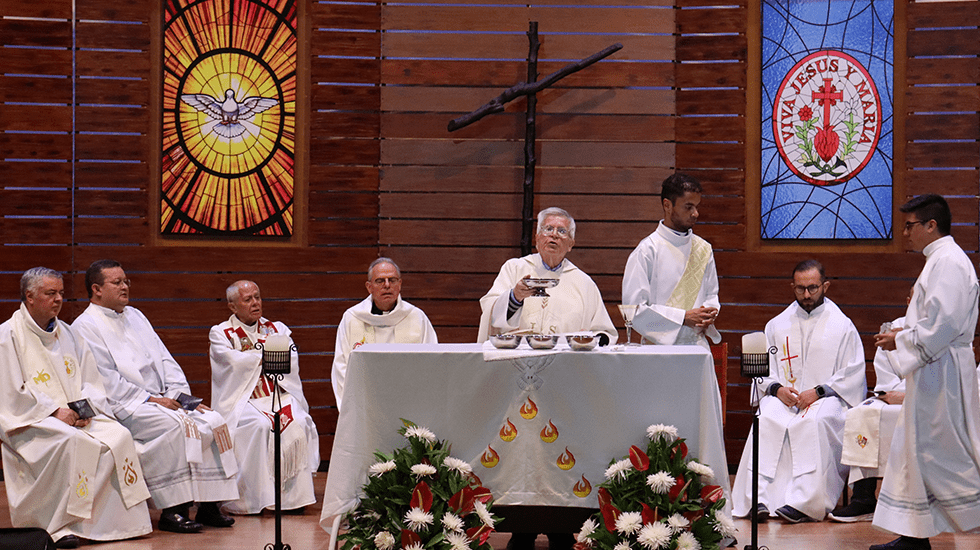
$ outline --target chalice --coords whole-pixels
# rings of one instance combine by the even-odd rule
[[[619,304],[618,307],[624,320],[627,332],[627,347],[634,346],[631,341],[631,332],[633,324],[633,320],[637,310],[638,305],[629,305]]]
[[[554,287],[558,285],[559,281],[558,279],[548,278],[525,278],[523,280],[526,286],[534,290],[532,296],[545,297],[549,296],[545,289]]]

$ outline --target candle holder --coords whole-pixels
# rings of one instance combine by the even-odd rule
[[[268,378],[273,385],[272,398],[272,407],[274,442],[274,473],[275,495],[275,542],[266,545],[264,550],[290,550],[290,545],[282,543],[282,521],[281,438],[281,424],[280,415],[282,407],[281,402],[280,383],[291,370],[291,353],[297,349],[295,344],[288,344],[288,336],[281,339],[273,339],[273,344],[287,344],[286,350],[277,349],[273,350],[267,349],[269,341],[256,343],[256,348],[262,351],[262,374]]]
[[[759,403],[761,399],[759,391],[764,378],[769,375],[770,367],[770,355],[775,356],[777,350],[776,346],[765,347],[767,343],[764,333],[758,332],[744,335],[742,339],[741,370],[741,376],[753,379],[751,401],[754,407],[752,430],[752,502],[750,511],[751,525],[751,543],[745,546],[744,550],[759,550],[758,541],[758,485],[759,419]],[[763,353],[751,353],[758,349]],[[747,353],[746,349],[753,351]]]

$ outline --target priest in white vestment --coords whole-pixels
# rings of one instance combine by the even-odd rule
[[[238,499],[236,476],[238,468],[228,427],[222,416],[202,403],[187,411],[178,399],[191,397],[191,390],[183,372],[142,312],[128,305],[130,284],[121,265],[113,260],[100,260],[93,263],[86,272],[86,285],[90,301],[88,308],[73,322],[72,327],[87,343],[95,356],[113,414],[132,433],[146,477],[152,505],[162,510],[158,526],[161,530],[179,533],[199,532],[203,526],[230,527],[235,520],[220,513],[217,502]],[[195,520],[190,520],[189,507],[195,501],[200,504]]]
[[[849,318],[824,294],[829,286],[822,265],[814,260],[805,260],[794,268],[792,287],[797,300],[768,323],[765,330],[768,344],[777,348],[776,354],[770,356],[770,375],[760,383],[764,394],[759,403],[759,508],[752,511],[752,434],[744,448],[733,488],[733,514],[740,517],[755,513],[760,520],[766,520],[771,512],[791,523],[822,520],[834,507],[844,487],[847,470],[840,462],[845,415],[847,409],[859,404],[867,393],[864,352],[857,330]]]
[[[710,343],[720,343],[721,337],[714,324],[720,309],[717,274],[711,244],[692,232],[697,220],[702,191],[701,185],[695,178],[678,172],[663,181],[661,194],[664,211],[664,218],[653,233],[642,240],[628,258],[622,285],[622,300],[624,305],[638,305],[632,325],[643,337],[645,342],[668,345],[697,344],[707,348]]]
[[[291,360],[290,371],[279,384],[281,436],[282,509],[302,513],[305,506],[315,503],[312,475],[319,468],[319,445],[317,429],[309,413],[309,406],[303,392],[297,353],[292,342],[290,329],[280,322],[274,322],[262,317],[262,302],[259,287],[252,281],[238,281],[227,288],[226,297],[232,314],[228,320],[212,327],[210,331],[210,358],[212,373],[212,407],[226,419],[231,430],[239,468],[238,481],[239,499],[225,503],[222,510],[235,514],[256,514],[265,509],[274,509],[277,488],[274,483],[273,385],[269,378],[262,375],[262,353],[255,345],[265,342],[270,335],[282,335],[288,339]]]
[[[341,407],[348,364],[351,352],[359,346],[368,343],[413,343],[434,344],[438,342],[433,326],[422,310],[402,299],[400,294],[402,282],[400,270],[393,260],[383,257],[373,261],[369,267],[365,285],[370,296],[344,312],[337,331],[331,374],[331,381],[338,411]]]
[[[537,253],[505,261],[489,292],[480,299],[482,313],[478,337],[479,342],[485,342],[489,335],[515,331],[524,331],[532,333],[555,334],[590,332],[599,335],[601,345],[614,344],[619,334],[610,318],[598,288],[590,277],[565,257],[575,244],[575,221],[564,209],[552,207],[538,212],[535,242]],[[524,281],[528,277],[558,279],[557,286],[547,289],[548,297],[533,296],[533,290]],[[509,550],[532,550],[537,533],[514,533],[507,546]],[[570,548],[574,541],[569,533],[548,533],[549,543],[553,548]]]
[[[482,314],[477,342],[484,342],[490,334],[517,331],[545,334],[557,334],[591,332],[600,335],[600,345],[616,343],[618,333],[610,318],[598,288],[590,277],[565,257],[575,244],[575,222],[567,212],[559,208],[546,208],[539,213],[535,241],[537,253],[519,258],[513,258],[505,262],[491,288],[480,300]],[[527,278],[541,278],[558,279],[558,285],[547,290],[547,297],[534,296],[531,288],[523,281]]]
[[[972,344],[978,316],[978,282],[974,265],[950,235],[951,217],[947,202],[939,195],[923,195],[913,199],[899,208],[905,215],[904,233],[912,250],[923,252],[927,260],[914,286],[914,292],[902,327],[875,337],[875,345],[894,352],[896,372],[907,381],[902,414],[896,427],[873,521],[873,526],[901,535],[889,543],[870,546],[874,549],[918,550],[931,548],[928,538],[946,531],[969,531],[980,528],[980,400],[975,359]]]
[[[873,363],[876,375],[875,395],[846,412],[841,463],[849,467],[848,484],[852,486],[852,494],[847,505],[835,508],[828,516],[831,520],[846,523],[872,520],[877,500],[876,496],[877,484],[884,472],[895,427],[901,413],[905,390],[905,381],[896,375],[893,352],[877,349]],[[890,324],[895,327],[903,326],[905,318],[901,316]]]
[[[147,534],[152,530],[146,501],[149,495],[131,434],[112,417],[95,361],[85,342],[74,334],[68,325],[57,319],[63,303],[64,287],[61,275],[55,270],[39,267],[26,271],[21,280],[21,306],[0,328],[0,357],[4,366],[0,371],[0,434],[6,494],[13,527],[45,528],[60,548],[76,548],[82,539],[101,541],[125,539]],[[86,399],[89,411],[77,405]]]

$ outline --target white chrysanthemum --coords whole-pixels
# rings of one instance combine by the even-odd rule
[[[417,532],[427,530],[429,525],[433,524],[434,518],[432,514],[424,511],[420,508],[412,507],[405,515],[404,520],[410,530]]]
[[[446,457],[443,463],[443,465],[452,470],[454,470],[464,475],[472,473],[472,468],[470,464],[460,459],[453,457]]]
[[[493,528],[495,523],[488,510],[486,506],[482,501],[476,500],[474,503],[474,510],[480,519],[482,523],[488,527]]]
[[[381,531],[374,536],[374,545],[380,550],[390,550],[394,548],[396,542],[394,537],[389,531]]]
[[[437,473],[437,469],[433,466],[429,464],[420,463],[412,466],[410,470],[412,474],[419,477],[424,476],[433,475]]]
[[[624,535],[632,535],[636,533],[642,528],[643,524],[642,518],[640,512],[625,512],[616,517],[615,526],[616,531]]]
[[[662,436],[671,440],[676,439],[678,436],[677,428],[671,425],[656,424],[648,427],[647,430],[647,435],[650,440],[655,440],[658,436]]]
[[[661,522],[655,522],[644,526],[640,531],[637,538],[638,542],[646,548],[653,550],[666,547],[670,542],[672,533],[669,527],[665,524]]]
[[[735,525],[732,519],[721,510],[717,510],[714,515],[716,522],[717,522],[713,529],[725,537],[733,537],[736,531]]]
[[[668,525],[675,534],[685,529],[690,525],[690,521],[685,517],[679,514],[675,513],[666,520]]]
[[[714,473],[712,469],[708,466],[695,461],[691,461],[687,463],[688,469],[693,472],[704,477],[710,478],[714,478]]]
[[[628,541],[621,541],[614,546],[613,550],[631,550],[631,548]]]
[[[465,550],[470,548],[470,541],[465,533],[454,531],[447,533],[446,538],[451,550]]]
[[[686,531],[679,534],[677,541],[677,550],[701,550],[701,545],[692,532]]]
[[[446,512],[441,520],[444,530],[459,532],[463,531],[464,525],[463,519],[451,512]]]
[[[382,474],[393,470],[397,467],[393,460],[388,460],[390,461],[376,463],[370,466],[369,471],[369,475],[377,477],[381,476]]]
[[[405,438],[415,438],[422,439],[430,443],[434,443],[437,439],[434,433],[426,428],[419,426],[413,426],[406,429]]]
[[[403,550],[423,550],[423,546],[421,542],[417,542],[405,547],[403,547]]]
[[[589,536],[591,536],[596,530],[598,526],[596,522],[592,518],[588,518],[583,524],[579,533],[576,538],[577,542],[582,543],[590,542]]]
[[[625,480],[629,472],[632,467],[632,463],[627,458],[614,463],[607,468],[605,472],[605,478],[608,480],[616,479]]]
[[[655,493],[662,494],[667,494],[676,481],[670,474],[665,471],[661,471],[654,474],[648,475],[646,483]]]

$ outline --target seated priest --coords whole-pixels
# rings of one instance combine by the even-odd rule
[[[390,258],[380,257],[370,264],[365,285],[369,296],[344,312],[337,331],[331,375],[331,380],[338,410],[341,406],[350,354],[357,347],[366,343],[438,343],[436,334],[431,323],[423,311],[401,298],[402,279],[399,267]]]
[[[538,212],[535,242],[537,253],[506,261],[489,291],[480,301],[482,312],[478,338],[479,343],[485,341],[489,335],[515,331],[549,334],[583,332],[593,332],[600,336],[600,345],[615,343],[618,333],[610,318],[597,286],[589,276],[565,257],[575,244],[575,221],[564,209],[553,207]],[[527,282],[528,278],[558,279],[557,287],[547,289],[548,297],[536,296]]]
[[[765,394],[759,402],[759,429],[758,508],[752,511],[752,434],[744,448],[732,491],[734,516],[754,514],[763,522],[773,513],[789,523],[820,521],[833,509],[844,487],[847,468],[840,464],[845,413],[863,400],[867,392],[863,346],[854,324],[825,294],[830,285],[822,265],[815,260],[804,260],[795,267],[791,286],[797,300],[767,323],[765,330],[768,345],[779,350],[771,356],[769,376],[760,382]]]
[[[270,335],[281,335],[287,338],[290,350],[290,371],[279,384],[279,395],[275,400],[276,407],[280,407],[282,509],[301,515],[307,505],[315,503],[312,474],[319,468],[319,445],[317,429],[309,413],[309,406],[303,392],[299,370],[298,355],[293,346],[290,329],[280,322],[270,321],[262,316],[262,301],[259,288],[254,282],[241,280],[228,287],[226,297],[232,314],[228,320],[212,327],[210,331],[210,358],[212,373],[212,406],[228,421],[239,466],[238,475],[239,498],[224,504],[224,511],[235,514],[258,514],[264,509],[274,509],[277,488],[274,483],[273,382],[262,374],[263,353],[255,345],[265,342]]]
[[[72,324],[72,328],[87,342],[96,360],[113,414],[132,434],[146,478],[152,505],[162,511],[158,525],[159,530],[181,533],[200,532],[203,526],[230,527],[235,520],[220,513],[217,502],[238,499],[236,477],[238,468],[229,431],[224,418],[193,397],[184,373],[141,311],[129,305],[130,282],[119,261],[99,260],[89,266],[85,278],[90,305]],[[194,521],[190,519],[189,509],[195,500],[200,504]]]
[[[114,420],[94,358],[85,342],[57,317],[63,304],[64,286],[60,272],[38,266],[25,272],[21,279],[21,306],[0,328],[0,356],[4,365],[0,371],[0,438],[2,442],[2,464],[12,526],[47,529],[59,548],[76,548],[81,538],[100,541],[125,539],[147,534],[152,530],[146,500],[150,497],[130,431]]]

